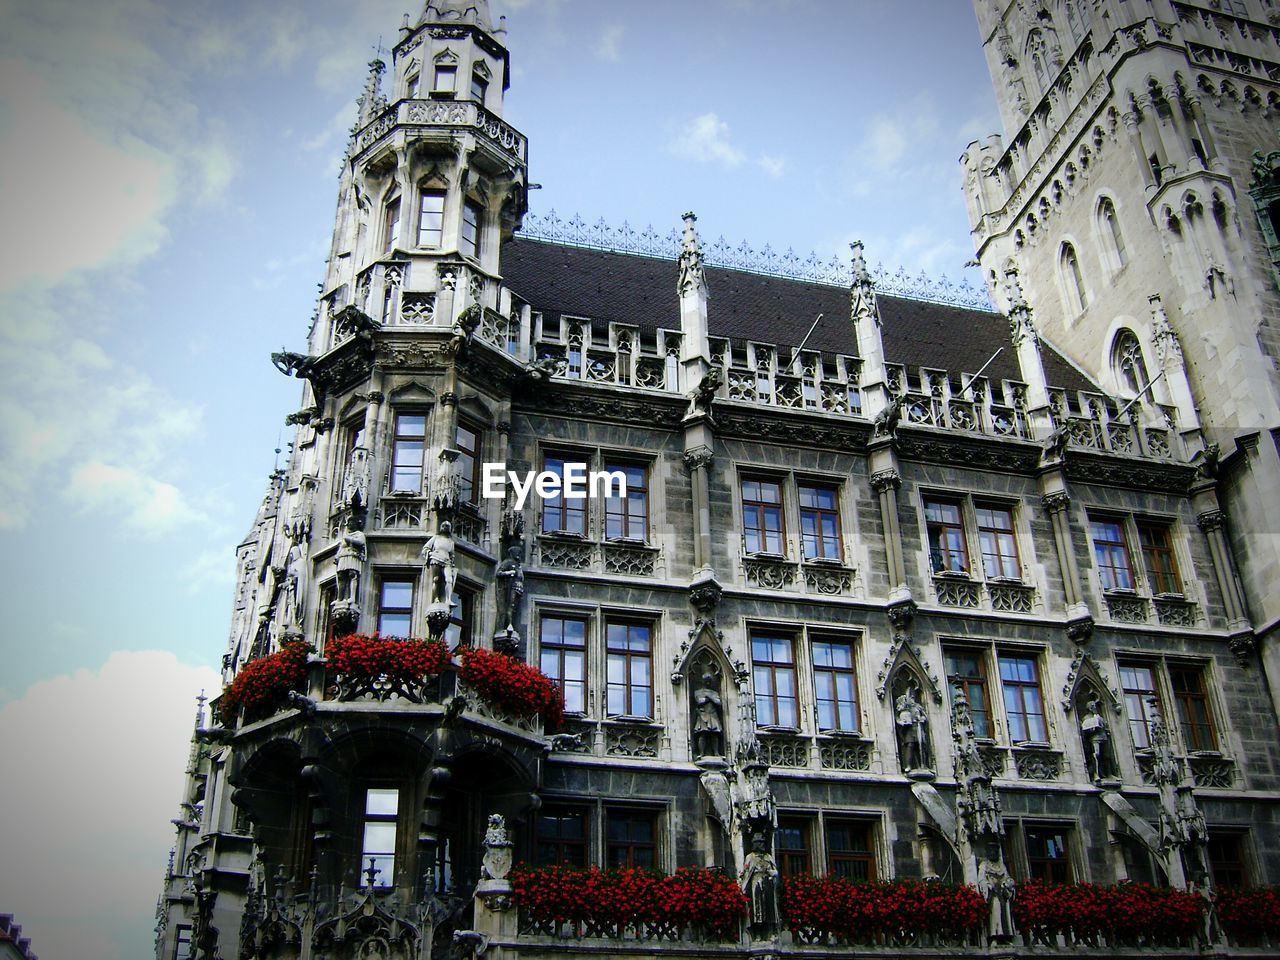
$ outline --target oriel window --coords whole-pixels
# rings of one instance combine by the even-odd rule
[[[385,637],[407,638],[411,635],[414,592],[414,583],[410,580],[383,580],[381,584],[377,622],[378,633]]]
[[[488,80],[478,72],[473,72],[471,80],[471,99],[483,107],[486,102],[487,91],[489,86]]]
[[[463,213],[460,252],[464,255],[479,259],[481,250],[480,241],[481,225],[483,221],[483,216],[480,206],[473,201],[467,200],[463,206]]]
[[[476,429],[464,423],[459,423],[456,432],[456,447],[459,452],[457,462],[460,481],[459,495],[462,502],[475,504],[479,488],[479,456],[480,434]]]
[[[452,94],[456,92],[457,86],[457,69],[455,65],[442,64],[435,67],[433,92],[437,94]]]
[[[425,190],[421,193],[418,228],[418,247],[439,248],[443,242],[445,192],[440,190]]]
[[[396,196],[385,205],[384,212],[384,252],[389,253],[396,247],[399,241],[400,229],[400,210],[401,204],[400,197]]]
[[[397,414],[395,422],[391,478],[391,492],[421,493],[426,426],[426,416],[419,414]]]

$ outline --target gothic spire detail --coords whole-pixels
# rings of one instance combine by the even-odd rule
[[[365,86],[358,101],[358,116],[355,129],[361,129],[379,115],[386,108],[387,104],[385,97],[381,94],[381,79],[386,67],[385,63],[380,59],[376,58],[368,63],[369,70]]]
[[[852,252],[851,277],[851,317],[855,323],[859,320],[870,316],[879,327],[880,318],[876,296],[876,283],[867,266],[865,259],[863,242],[859,240],[849,244]]]
[[[1152,336],[1162,367],[1171,362],[1180,362],[1182,358],[1182,349],[1176,333],[1164,308],[1159,294],[1148,296],[1152,320]]]
[[[700,241],[696,228],[696,215],[690,211],[683,216],[684,224],[682,250],[679,259],[679,271],[678,291],[681,296],[696,291],[705,295],[706,287],[703,257]]]
[[[1021,346],[1026,339],[1036,342],[1037,335],[1031,308],[1026,299],[1021,286],[1016,266],[1010,266],[1005,274],[1006,293],[1009,304],[1010,337],[1015,348]]]

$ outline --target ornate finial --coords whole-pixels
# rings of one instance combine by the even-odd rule
[[[854,285],[863,286],[874,283],[873,282],[864,257],[864,244],[860,239],[849,244],[852,252],[852,277]]]
[[[420,22],[467,23],[473,24],[487,31],[492,29],[488,0],[427,0]]]
[[[688,212],[683,215],[684,227],[682,250],[679,260],[679,270],[678,293],[682,295],[698,290],[705,295],[706,289],[703,259],[699,237],[695,226],[697,218],[694,213]]]
[[[376,858],[371,856],[369,859],[369,867],[362,871],[363,875],[367,878],[367,887],[371,889],[373,888],[378,875],[380,871],[376,864]]]
[[[1176,333],[1162,303],[1160,294],[1148,296],[1152,320],[1152,337],[1162,366],[1171,361],[1181,361],[1182,350]]]
[[[1012,264],[1005,272],[1005,285],[1011,311],[1015,309],[1028,307],[1020,282],[1018,268]]]
[[[358,101],[358,114],[355,129],[361,129],[378,116],[386,107],[386,101],[381,92],[381,79],[386,67],[385,61],[375,56],[368,64],[369,70],[365,87]]]
[[[1011,265],[1005,274],[1006,292],[1009,302],[1010,337],[1015,348],[1020,347],[1028,339],[1035,343],[1037,336],[1030,307],[1025,298],[1020,282],[1017,267]]]

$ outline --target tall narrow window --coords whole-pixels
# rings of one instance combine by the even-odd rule
[[[192,925],[183,924],[176,927],[175,946],[173,960],[192,960]]]
[[[391,492],[412,493],[421,493],[422,489],[426,417],[420,414],[397,414],[395,422],[392,463]]]
[[[989,579],[1020,579],[1021,572],[1011,510],[1006,507],[975,504],[979,540],[982,553],[985,576]]]
[[[631,868],[654,869],[657,864],[657,818],[654,812],[610,808],[606,810],[606,866],[613,868]]]
[[[1110,198],[1103,197],[1099,205],[1099,217],[1106,239],[1110,241],[1110,245],[1115,257],[1118,266],[1123,267],[1127,262],[1127,251],[1114,204]]]
[[[542,618],[540,626],[540,664],[542,672],[560,686],[565,698],[565,708],[568,713],[584,713],[586,709],[586,621],[574,618],[548,616]]]
[[[1117,520],[1091,520],[1090,527],[1096,562],[1103,590],[1121,589],[1134,590],[1134,580],[1127,539],[1122,521]]]
[[[605,473],[623,473],[626,479],[626,496],[615,496],[616,490],[611,484],[609,490],[610,495],[605,498],[605,535],[608,540],[625,539],[645,542],[648,536],[648,498],[647,468],[642,465],[605,462]]]
[[[838,501],[838,491],[832,487],[802,484],[798,488],[803,559],[822,559],[838,561],[842,558]]]
[[[927,535],[933,572],[968,573],[969,567],[965,532],[959,503],[926,499],[925,508]]]
[[[1214,885],[1219,888],[1235,888],[1249,886],[1249,874],[1244,849],[1244,835],[1237,833],[1224,833],[1212,830],[1208,840],[1208,857]]]
[[[1217,749],[1216,738],[1203,678],[1203,670],[1197,667],[1185,666],[1170,666],[1169,672],[1172,691],[1184,744],[1190,751],[1212,751]]]
[[[389,253],[396,247],[399,241],[400,227],[400,197],[396,196],[385,205],[384,212],[384,252]]]
[[[478,72],[473,72],[471,82],[471,99],[483,107],[486,102],[487,91],[489,84],[488,80],[484,76]]]
[[[536,831],[537,849],[536,854],[537,862],[542,865],[562,865],[584,868],[588,865],[588,820],[587,809],[580,807],[548,804],[539,811]]]
[[[1020,655],[1002,654],[1000,658],[1000,671],[1011,742],[1031,742],[1044,743],[1048,741],[1047,729],[1039,680],[1037,660],[1033,657]]]
[[[454,603],[450,612],[450,619],[445,631],[444,638],[446,644],[451,651],[461,646],[471,646],[475,596],[474,591],[460,587],[455,590]]]
[[[1157,594],[1182,594],[1182,586],[1179,578],[1172,545],[1169,525],[1143,521],[1137,525],[1139,539],[1146,571],[1152,591]]]
[[[1068,308],[1073,312],[1080,312],[1087,306],[1088,301],[1078,257],[1074,246],[1068,243],[1063,243],[1060,254],[1060,265],[1062,273],[1063,282],[1068,294]]]
[[[809,875],[812,870],[810,850],[810,838],[812,830],[812,820],[804,817],[786,817],[780,816],[775,835],[776,856],[779,869],[784,877],[802,876]]]
[[[433,94],[450,95],[455,94],[457,87],[457,67],[449,64],[438,64],[435,69]]]
[[[744,523],[744,547],[747,554],[768,553],[781,555],[784,551],[783,542],[783,519],[781,489],[780,482],[744,478],[741,482],[741,492]]]
[[[1083,36],[1085,32],[1085,25],[1076,4],[1073,0],[1069,0],[1063,5],[1069,30],[1073,39],[1079,41]]]
[[[394,883],[399,791],[395,789],[371,788],[366,791],[360,868],[361,884],[369,880],[368,870],[374,870],[373,887],[391,887]]]
[[[480,235],[483,216],[480,206],[474,202],[469,200],[464,202],[460,250],[461,254],[479,259],[481,250]]]
[[[378,633],[387,637],[408,638],[411,634],[414,591],[414,583],[410,580],[383,580],[381,584],[377,622]]]
[[[1130,329],[1123,329],[1117,333],[1112,350],[1112,360],[1113,370],[1120,385],[1133,397],[1145,392],[1150,382],[1149,376],[1141,346],[1135,334]]]
[[[765,634],[752,634],[753,673],[757,721],[762,726],[798,727],[798,710],[793,649],[793,642],[790,637]]]
[[[818,721],[819,730],[859,731],[859,712],[852,644],[846,641],[815,640],[812,647]]]
[[[1025,831],[1025,838],[1030,878],[1049,883],[1069,883],[1072,879],[1071,867],[1068,844],[1068,830],[1055,827],[1036,827],[1028,826]]]
[[[439,248],[443,242],[445,192],[440,190],[425,190],[421,193],[418,229],[418,247]]]
[[[469,425],[459,422],[456,433],[456,447],[459,452],[457,464],[460,481],[459,495],[462,502],[475,503],[479,489],[478,476],[479,464],[480,433]]]
[[[565,498],[563,490],[563,482],[566,466],[580,467],[584,474],[588,466],[581,460],[571,460],[559,455],[547,455],[544,461],[544,470],[561,478],[562,484],[560,492],[542,499],[542,532],[547,533],[566,533],[584,537],[586,530],[586,498]]]
[[[826,848],[829,874],[855,881],[874,881],[877,875],[873,842],[873,827],[870,823],[846,820],[827,820],[826,825]]]
[[[944,649],[947,678],[952,685],[959,687],[967,699],[972,717],[976,736],[983,738],[993,738],[990,706],[983,663],[983,655],[975,650]]]
[[[414,73],[407,78],[406,83],[406,97],[409,99],[415,99],[419,96],[420,88],[420,74]]]
[[[607,695],[609,715],[645,718],[652,717],[652,627],[648,624],[620,622],[609,622],[606,627],[607,653]]]
[[[1151,747],[1152,700],[1159,700],[1156,688],[1154,669],[1151,665],[1121,662],[1119,666],[1119,673],[1130,731],[1135,749],[1146,749]]]

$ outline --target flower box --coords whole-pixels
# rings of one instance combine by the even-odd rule
[[[424,700],[422,689],[423,684],[440,675],[451,660],[447,646],[439,640],[396,639],[374,636],[352,635],[332,639],[325,650],[329,670],[334,679],[338,700],[369,698],[384,701],[395,695],[415,703]]]
[[[1140,883],[1128,883],[1110,887],[1086,883],[1052,884],[1031,881],[1019,884],[1013,906],[1015,922],[1028,943],[1056,944],[1059,935],[1068,943],[1098,944],[1102,939],[1112,946],[1181,946],[1195,942],[1203,933],[1208,902],[1197,893]]]
[[[1217,919],[1228,938],[1233,944],[1241,946],[1252,946],[1267,942],[1280,943],[1280,888],[1274,886],[1253,888],[1229,888],[1220,890],[1215,897]]]
[[[906,945],[925,938],[935,943],[967,944],[973,939],[987,915],[987,903],[973,887],[915,880],[898,880],[886,882],[860,882],[836,876],[819,877],[797,876],[785,879],[782,900],[783,915],[798,943],[821,943]]]
[[[238,717],[248,724],[267,717],[284,707],[290,691],[301,691],[306,681],[306,666],[308,658],[315,648],[302,641],[294,641],[284,645],[278,652],[253,660],[241,667],[219,700],[219,715],[225,723],[233,723]]]
[[[558,686],[538,669],[506,655],[483,649],[462,647],[458,651],[461,662],[460,679],[486,703],[521,720],[540,716],[547,731],[551,732],[561,728],[564,716],[564,697]]]

